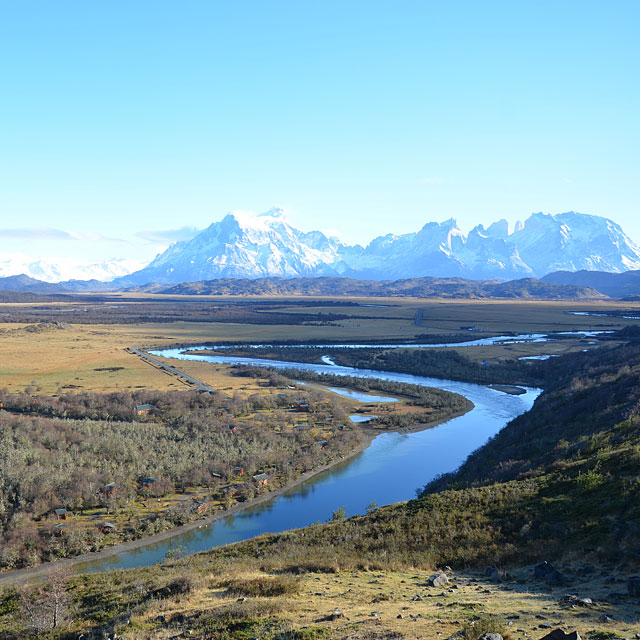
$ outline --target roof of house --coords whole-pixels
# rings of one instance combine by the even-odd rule
[[[253,480],[260,481],[265,480],[268,478],[268,474],[266,473],[262,473],[252,476]]]
[[[105,522],[100,526],[103,528],[115,529],[116,527],[117,526],[113,523],[109,522]]]
[[[65,508],[59,508],[54,510],[57,515],[63,515],[68,513],[67,509]]]
[[[114,480],[114,482],[109,483],[104,486],[104,489],[110,490],[115,489],[117,488],[117,484]]]
[[[139,411],[149,410],[154,408],[154,405],[150,404],[142,404],[136,406],[136,410]]]

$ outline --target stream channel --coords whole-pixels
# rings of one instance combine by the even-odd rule
[[[161,561],[170,550],[177,550],[181,553],[192,553],[243,540],[268,532],[278,532],[328,520],[337,508],[344,507],[348,516],[364,513],[371,502],[383,505],[414,498],[418,489],[440,474],[455,470],[471,453],[504,427],[509,421],[530,409],[542,389],[527,388],[523,395],[511,395],[481,385],[398,373],[356,369],[328,364],[312,364],[258,359],[181,353],[185,349],[163,349],[149,352],[154,355],[182,360],[195,360],[221,364],[240,364],[278,368],[311,370],[315,372],[390,380],[433,387],[461,394],[474,403],[474,408],[467,413],[427,430],[404,434],[393,432],[377,435],[367,449],[271,499],[232,515],[161,541],[79,566],[80,571],[96,571],[149,565]]]

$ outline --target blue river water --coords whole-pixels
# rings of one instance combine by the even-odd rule
[[[440,474],[455,470],[469,454],[484,443],[514,418],[530,409],[541,390],[528,387],[523,395],[510,395],[481,385],[396,373],[356,369],[326,364],[313,364],[181,353],[181,348],[151,352],[164,357],[227,364],[245,364],[312,371],[404,382],[439,388],[461,394],[474,403],[474,408],[464,415],[427,430],[405,434],[395,432],[379,434],[364,452],[343,462],[276,497],[246,510],[160,542],[81,566],[79,570],[92,571],[149,565],[161,561],[172,548],[189,553],[247,539],[268,532],[278,532],[328,520],[337,508],[344,507],[348,515],[364,513],[370,503],[388,504],[413,498],[419,488]]]

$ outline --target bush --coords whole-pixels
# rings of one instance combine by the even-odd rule
[[[260,577],[249,579],[234,580],[228,584],[229,591],[234,594],[246,596],[261,597],[271,597],[287,595],[294,595],[300,592],[300,580],[292,576],[284,575],[271,577]]]
[[[506,626],[495,616],[484,616],[477,620],[466,623],[462,628],[462,632],[461,637],[465,640],[477,640],[482,637],[485,633],[499,633],[505,640],[509,640],[510,637]]]

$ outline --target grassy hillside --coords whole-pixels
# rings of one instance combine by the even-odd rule
[[[602,299],[607,297],[590,287],[542,282],[533,278],[525,278],[506,282],[474,280],[453,277],[449,278],[439,278],[429,277],[404,279],[392,281],[360,280],[349,278],[327,277],[294,278],[290,279],[272,277],[255,279],[241,279],[225,278],[207,281],[190,282],[171,286],[155,284],[132,288],[128,290],[173,295],[236,295],[373,296],[393,297],[397,296],[453,298],[491,298],[565,300]]]
[[[593,640],[630,636],[638,621],[638,596],[628,595],[624,581],[639,570],[640,544],[640,346],[631,345],[582,354],[554,362],[555,381],[527,414],[518,418],[466,462],[459,471],[439,479],[423,489],[415,500],[378,509],[368,514],[277,535],[271,535],[149,568],[71,578],[62,589],[75,620],[51,634],[51,638],[96,627],[129,638],[141,637],[254,638],[277,640],[311,638],[432,638],[454,635],[475,640],[483,629],[500,630],[510,638],[543,637],[546,624],[579,631]],[[21,637],[26,623],[18,617],[26,602],[37,602],[37,592],[22,594],[8,588],[0,600],[0,631],[8,638]],[[542,560],[552,561],[564,574],[564,583],[557,586],[532,578],[531,565]],[[433,569],[449,565],[455,586],[427,587],[427,580]],[[563,597],[574,593],[595,600],[583,609]],[[497,569],[485,576],[486,565]]]

